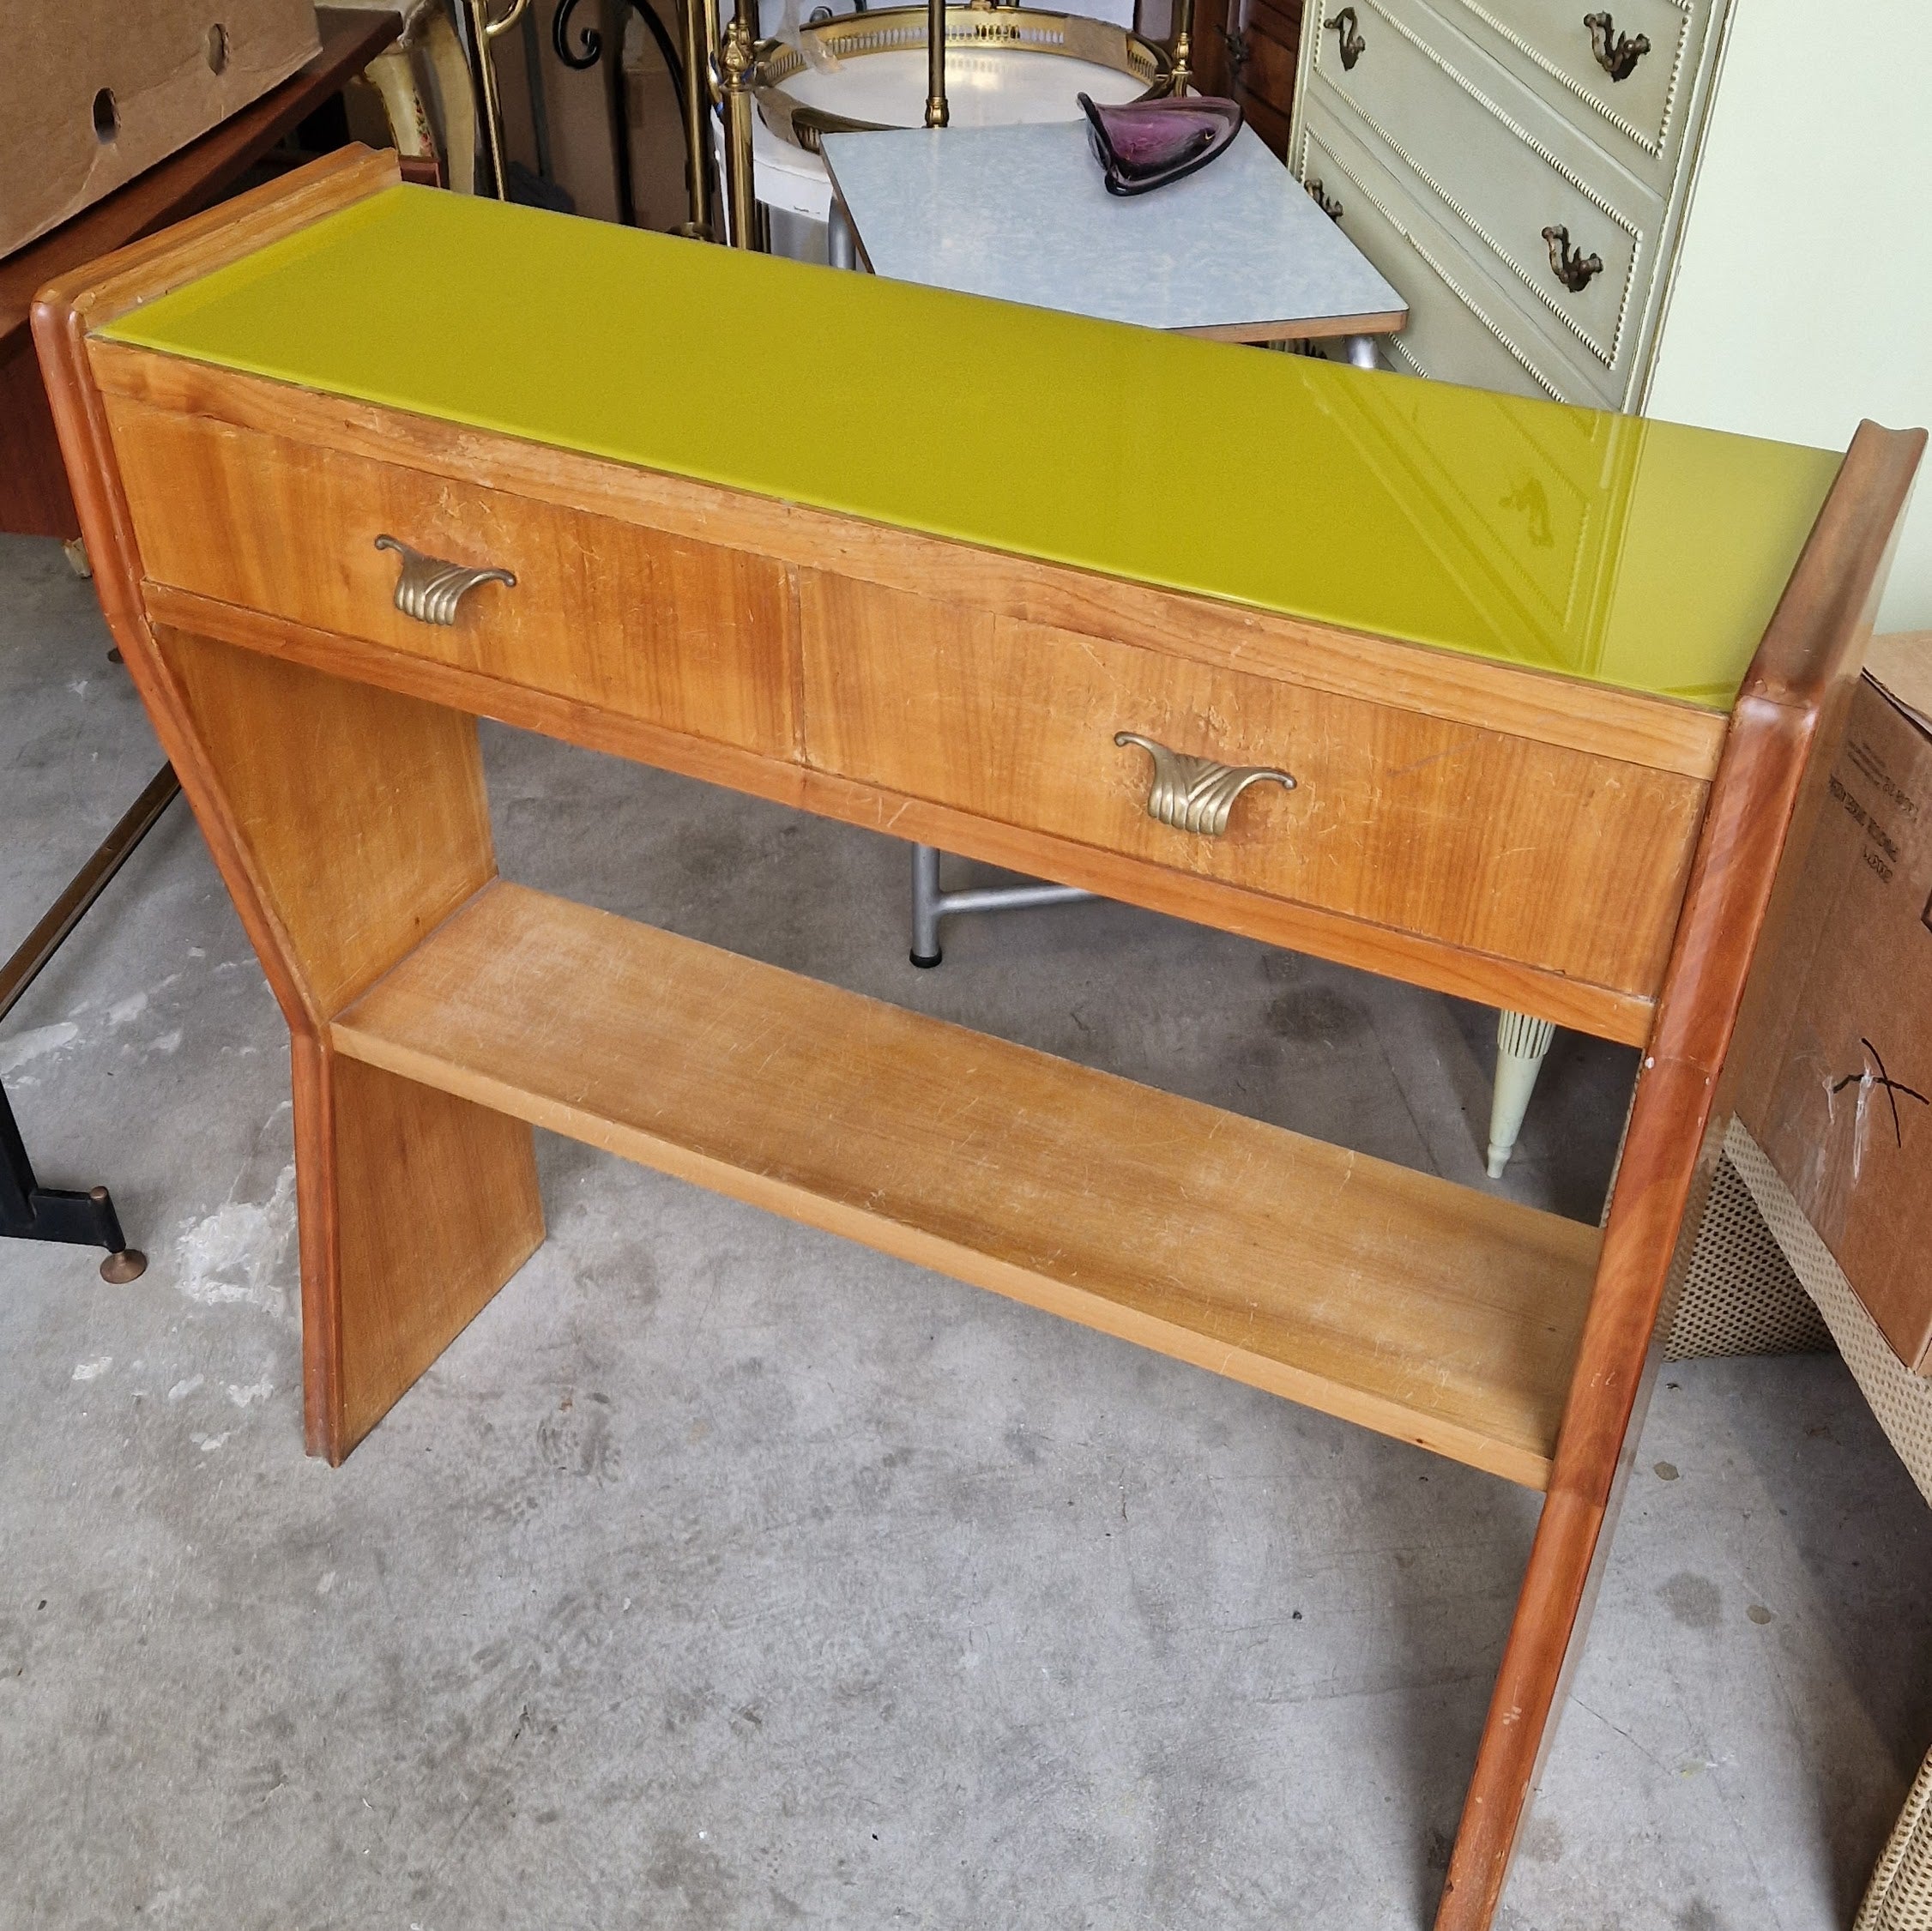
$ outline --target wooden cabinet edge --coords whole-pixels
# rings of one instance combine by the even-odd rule
[[[36,297],[35,310],[73,311],[88,329],[100,327],[142,305],[401,181],[396,153],[350,145],[86,265],[52,282]]]

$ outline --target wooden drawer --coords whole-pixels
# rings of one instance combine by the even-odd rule
[[[1252,124],[1278,154],[1285,151],[1293,100],[1301,19],[1299,0],[1227,0],[1228,23],[1217,32],[1225,35],[1222,51],[1227,90],[1241,104]]]
[[[586,703],[674,730],[789,759],[796,753],[788,667],[791,620],[787,571],[781,563],[514,494],[114,397],[109,411],[146,574],[151,581]],[[401,564],[378,536],[459,564],[510,570],[515,587],[489,582],[467,592],[449,626],[407,615],[394,602]]]
[[[1325,24],[1313,53],[1305,113],[1328,107],[1380,153],[1413,174],[1417,191],[1445,212],[1471,250],[1533,299],[1522,306],[1548,319],[1540,324],[1575,340],[1607,375],[1619,377],[1635,355],[1664,208],[1656,194],[1615,166],[1572,126],[1486,55],[1413,0],[1355,0],[1348,10],[1361,45],[1352,68],[1343,63],[1341,30]],[[1569,287],[1552,262],[1552,246],[1566,246],[1573,255],[1602,263],[1580,290]]]
[[[1437,10],[1597,142],[1621,165],[1662,193],[1669,192],[1690,114],[1712,19],[1711,0],[1573,0],[1573,3],[1550,5],[1549,0],[1435,0]],[[1628,65],[1621,80],[1598,61],[1589,17],[1608,15],[1607,45],[1616,66]],[[1648,42],[1648,51],[1637,54],[1630,44],[1622,45],[1623,60],[1615,60],[1619,43]]]
[[[1702,781],[1301,685],[805,570],[800,603],[807,763],[823,771],[1481,953],[1541,966],[1600,986],[1649,993],[1660,981],[1706,794]],[[1149,816],[1150,754],[1114,742],[1120,731],[1137,732],[1183,754],[1287,769],[1296,788],[1259,783],[1236,799],[1224,836],[1168,828]]]
[[[1351,240],[1401,293],[1408,305],[1408,320],[1400,333],[1381,339],[1380,348],[1397,368],[1415,374],[1521,395],[1574,400],[1576,383],[1537,346],[1524,349],[1511,327],[1515,315],[1429,228],[1383,172],[1336,126],[1332,107],[1318,98],[1307,103],[1297,130],[1291,166]]]

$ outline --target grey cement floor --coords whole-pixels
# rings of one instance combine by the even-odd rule
[[[987,1928],[987,1931],[1416,1927],[1431,1910],[1535,1514],[1535,1498],[1477,1474],[557,1140],[542,1140],[550,1241],[340,1472],[303,1457],[285,1033],[195,828],[177,806],[0,1035],[0,1069],[49,1183],[108,1182],[152,1268],[133,1288],[104,1286],[87,1252],[0,1242],[0,1926],[273,1928]],[[1680,1366],[1661,1384],[1596,1620],[1501,1922],[1521,1931],[1816,1931],[1844,1924],[1932,1728],[1932,1548],[1925,1512],[1835,1358]],[[963,926],[937,975],[907,967],[903,847],[496,730],[487,739],[504,871],[710,940],[1476,1184],[1493,1019],[1477,1010],[1116,908],[1086,907]],[[52,545],[0,539],[0,953],[15,943],[159,762],[91,600]],[[1596,1216],[1631,1065],[1627,1053],[1566,1037],[1551,1059],[1507,1190],[1584,1218]]]

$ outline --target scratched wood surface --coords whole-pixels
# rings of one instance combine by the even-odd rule
[[[1596,1261],[1595,1229],[998,1041],[528,889],[501,882],[476,897],[333,1023],[337,1051],[542,1125],[1526,1483],[1543,1482]]]

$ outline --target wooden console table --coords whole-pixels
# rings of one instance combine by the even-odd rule
[[[1471,1931],[1494,1911],[1644,1401],[1645,1362],[1687,1211],[1722,1137],[1726,1051],[1792,826],[1802,828],[1851,684],[1922,437],[1866,427],[1839,458],[1170,337],[398,186],[392,158],[345,154],[48,289],[34,323],[108,615],[292,1028],[309,1445],[340,1461],[543,1238],[529,1128],[535,1122],[1548,1492],[1437,1922]],[[481,715],[1645,1047],[1624,1156],[1603,1232],[927,1019],[497,878],[474,716]],[[735,381],[782,315],[797,379],[767,410]],[[1211,440],[1171,431],[1205,382],[1234,394],[1252,435]],[[553,305],[568,296],[571,353],[557,354]]]

